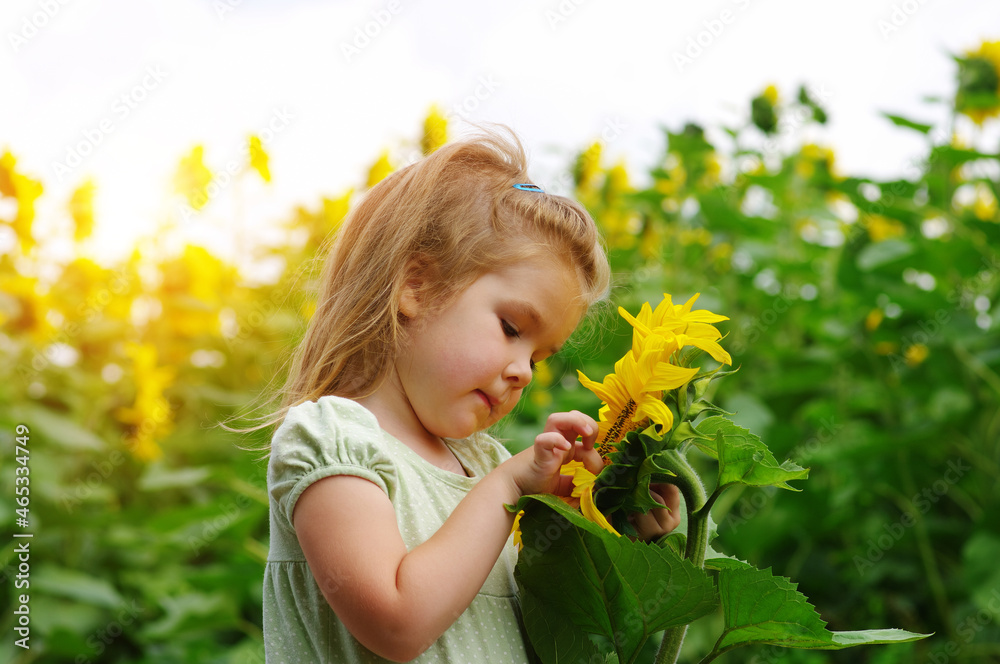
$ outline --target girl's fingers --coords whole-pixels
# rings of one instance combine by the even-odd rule
[[[679,491],[675,485],[667,484],[652,484],[650,488],[652,497],[665,506],[662,508],[655,508],[645,514],[637,513],[630,515],[629,519],[642,539],[647,540],[662,536],[671,532],[680,524],[680,496]]]
[[[535,464],[547,474],[558,474],[559,469],[573,449],[573,443],[567,440],[560,434],[556,432],[547,432],[538,435],[535,440],[534,449]]]
[[[574,487],[571,476],[566,475],[560,475],[557,480],[556,487],[552,494],[568,499],[568,502],[572,507],[579,508],[580,499],[571,497]]]
[[[547,419],[544,432],[558,432],[567,440],[573,442],[580,437],[585,447],[593,448],[595,443],[598,430],[596,422],[590,417],[579,411],[552,413]]]
[[[605,465],[602,457],[593,447],[587,448],[585,443],[581,444],[577,444],[581,446],[574,448],[575,455],[574,459],[582,462],[587,469],[594,474],[598,474],[603,470]]]
[[[534,465],[538,478],[547,488],[546,490],[561,496],[569,496],[573,489],[571,477],[560,475],[560,469],[564,464],[574,460],[582,462],[587,469],[596,474],[604,468],[603,460],[594,448],[598,430],[597,423],[590,417],[578,411],[550,414],[543,432],[536,437],[534,447]]]
[[[546,421],[545,433],[557,434],[573,444],[572,451],[566,455],[565,462],[576,460],[582,462],[587,469],[596,474],[602,470],[604,466],[603,461],[594,448],[598,433],[598,425],[592,418],[579,411],[552,413]]]
[[[554,432],[546,432],[538,435],[535,440],[535,444],[536,454],[544,454],[564,456],[565,454],[573,449],[573,442],[565,439],[562,435]]]
[[[680,504],[680,492],[677,486],[670,484],[652,484],[651,488],[655,495],[662,499],[666,507],[674,514],[679,514]],[[677,518],[679,523],[679,515]]]
[[[652,510],[648,513],[644,514],[638,512],[629,515],[629,520],[637,532],[640,539],[645,540],[653,539],[661,534],[659,532],[660,528],[654,513],[657,510]]]

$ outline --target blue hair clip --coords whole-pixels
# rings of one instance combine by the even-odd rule
[[[541,193],[544,193],[544,190],[537,185],[533,184],[521,183],[513,184],[513,187],[519,190],[526,191]]]

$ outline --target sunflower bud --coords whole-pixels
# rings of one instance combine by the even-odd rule
[[[777,96],[777,92],[774,86],[769,86],[766,90],[752,100],[751,105],[751,117],[753,124],[767,134],[773,133],[777,128],[777,114],[776,110]]]

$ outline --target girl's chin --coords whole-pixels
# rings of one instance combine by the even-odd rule
[[[469,422],[453,423],[446,427],[442,427],[439,432],[434,432],[439,438],[456,439],[463,439],[468,437],[477,432],[487,428],[493,423],[480,421],[478,418],[469,418]]]

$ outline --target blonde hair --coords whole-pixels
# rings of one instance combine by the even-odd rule
[[[396,172],[374,186],[346,218],[333,243],[324,267],[318,304],[302,342],[294,354],[279,409],[270,423],[279,423],[291,407],[329,394],[359,398],[374,392],[390,371],[406,321],[399,308],[401,292],[416,271],[420,273],[418,297],[428,306],[441,306],[486,272],[548,250],[578,272],[583,302],[588,306],[607,296],[611,273],[595,223],[581,205],[565,197],[513,188],[514,183],[528,183],[526,151],[510,129],[506,137],[494,131],[443,146],[431,155]]]

